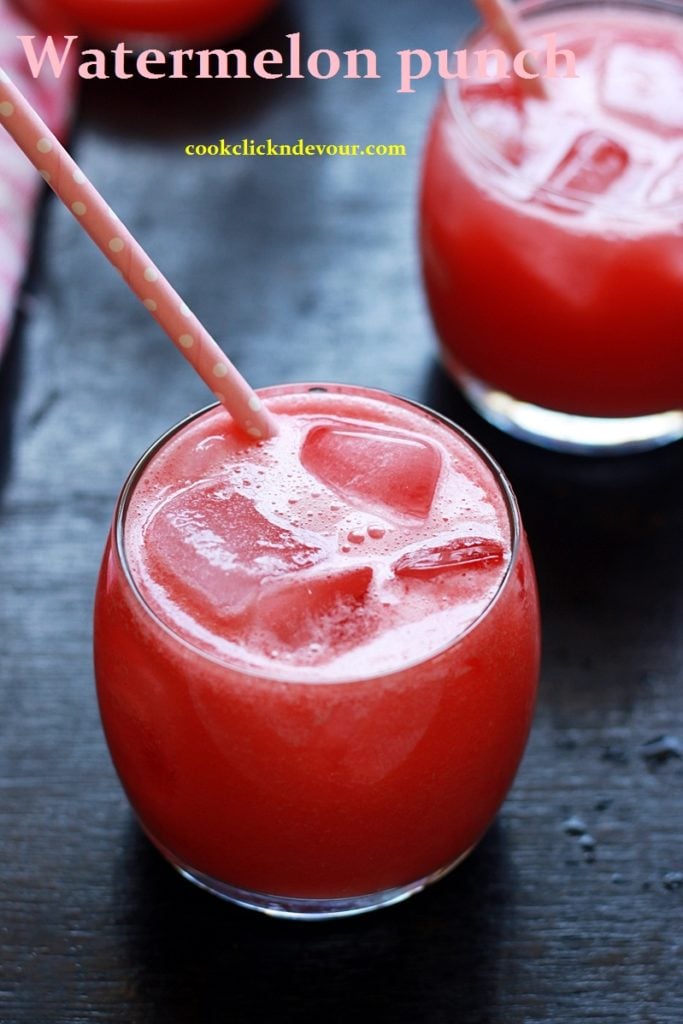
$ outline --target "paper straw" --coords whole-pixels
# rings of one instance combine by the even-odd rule
[[[474,0],[484,21],[488,27],[499,39],[503,47],[512,57],[524,50],[529,49],[519,28],[516,16],[511,6],[504,0]],[[523,89],[530,95],[543,99],[548,99],[548,92],[541,78],[526,78],[518,76]],[[538,68],[532,54],[526,53],[524,64],[530,73],[538,73]]]
[[[16,143],[107,258],[119,271],[127,284],[158,322],[178,349],[229,412],[239,427],[253,439],[264,439],[277,433],[276,421],[262,404],[259,398],[147,255],[3,70],[0,67],[0,120]]]

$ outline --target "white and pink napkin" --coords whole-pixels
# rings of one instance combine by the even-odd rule
[[[6,346],[13,323],[17,299],[25,274],[31,247],[34,219],[38,199],[44,185],[39,175],[7,133],[0,126],[0,359]],[[63,138],[69,124],[75,93],[75,73],[65,73],[56,80],[48,70],[36,80],[31,76],[23,49],[16,36],[26,34],[36,35],[35,50],[42,50],[41,33],[6,0],[0,0],[0,65],[40,114],[55,134]]]

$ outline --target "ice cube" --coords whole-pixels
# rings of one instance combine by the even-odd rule
[[[629,163],[629,154],[620,143],[599,131],[588,131],[577,136],[568,150],[539,190],[540,198],[557,194],[572,196],[584,194],[599,194],[607,192],[611,187],[627,170]]]
[[[514,165],[519,165],[525,156],[524,137],[527,118],[523,94],[516,79],[496,81],[476,81],[462,82],[460,93],[471,123],[502,156]]]
[[[663,39],[660,45],[654,42],[647,46],[625,41],[614,45],[608,50],[601,72],[599,86],[599,98],[605,109],[628,123],[637,125],[659,135],[667,137],[683,132],[683,58]]]
[[[363,603],[373,578],[373,570],[365,565],[326,570],[319,570],[283,579],[263,581],[251,610],[250,634],[260,646],[296,650],[329,656],[329,652],[346,646],[366,619],[370,626],[373,617],[366,616]]]
[[[431,442],[383,428],[373,429],[360,426],[346,425],[342,427],[323,425],[311,428],[300,451],[303,465],[322,482],[348,501],[351,505],[365,509],[381,509],[386,512],[422,519],[429,514],[441,467],[441,453]]]
[[[202,482],[172,498],[159,509],[145,531],[145,547],[154,554],[154,575],[171,596],[182,604],[182,595],[191,592],[219,615],[229,616],[243,612],[253,597],[261,579],[293,573],[314,566],[326,554],[314,535],[306,531],[292,529],[266,518],[250,499],[236,492],[224,480]]]
[[[424,546],[410,550],[400,557],[393,565],[394,574],[399,577],[412,577],[420,579],[431,579],[440,574],[453,569],[482,568],[500,563],[505,555],[503,545],[497,540],[472,536],[454,537],[439,546]]]

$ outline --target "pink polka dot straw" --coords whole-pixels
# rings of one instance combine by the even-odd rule
[[[128,285],[154,317],[244,432],[254,439],[264,439],[277,433],[276,422],[255,393],[115,214],[3,70],[0,68],[0,120],[19,147],[109,260],[119,271]]]

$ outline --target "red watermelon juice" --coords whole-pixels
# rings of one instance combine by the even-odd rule
[[[516,772],[529,730],[538,668],[538,612],[533,570],[512,492],[494,463],[466,435],[428,410],[383,393],[348,386],[291,386],[260,392],[281,425],[279,435],[259,444],[245,440],[221,407],[198,413],[165,436],[138,464],[122,493],[102,567],[95,608],[96,675],[102,719],[113,760],[131,803],[151,840],[188,877],[228,899],[284,916],[321,917],[370,909],[414,893],[456,863],[475,844],[492,821]]]

